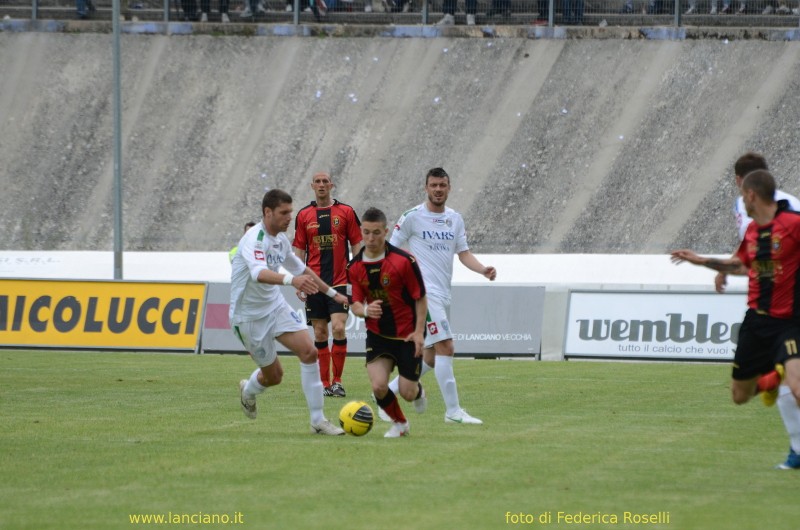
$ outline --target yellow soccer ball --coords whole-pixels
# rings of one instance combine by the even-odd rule
[[[366,434],[371,430],[374,420],[374,416],[372,408],[365,401],[351,401],[342,407],[339,414],[339,421],[342,428],[346,433],[356,436],[362,436]]]

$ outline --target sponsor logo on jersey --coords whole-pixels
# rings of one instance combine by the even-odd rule
[[[340,223],[340,219],[338,216],[334,216],[336,217],[333,217],[333,222],[334,226],[338,226]]]
[[[436,335],[438,334],[438,330],[437,326],[435,322],[429,322],[427,325],[428,333],[431,335]]]
[[[261,250],[255,250],[254,255],[255,259],[261,261],[265,261],[265,256],[263,251]]]
[[[438,240],[444,240],[448,241],[455,240],[455,235],[453,232],[437,231],[432,231],[422,230],[422,240],[429,240],[433,239]]]
[[[390,278],[388,274],[384,274],[381,280],[382,285],[384,286],[388,286],[390,283]]]
[[[302,323],[302,321],[299,316],[295,311],[291,311],[290,313],[293,319],[298,323]]]
[[[310,229],[318,229],[320,225],[319,223],[313,222],[311,223],[310,223],[306,226]]]

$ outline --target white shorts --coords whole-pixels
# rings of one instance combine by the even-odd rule
[[[275,338],[287,332],[307,331],[306,321],[285,302],[279,309],[260,319],[240,323],[233,326],[233,331],[237,336],[259,367],[264,367],[273,364],[277,357]]]
[[[428,306],[427,308],[428,312],[426,322],[426,333],[424,345],[426,348],[431,347],[436,343],[449,339],[453,339],[453,336],[449,321],[450,305],[443,302],[439,299],[428,297],[427,302]]]

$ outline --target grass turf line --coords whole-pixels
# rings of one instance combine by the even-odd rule
[[[411,422],[411,438],[390,441],[381,437],[388,426],[379,421],[366,437],[324,437],[308,434],[308,413],[300,387],[298,362],[293,357],[280,357],[285,369],[284,383],[259,397],[259,419],[250,422],[239,410],[237,383],[255,367],[245,356],[82,352],[0,351],[0,450],[3,479],[0,483],[0,528],[98,529],[131,528],[130,514],[242,514],[244,525],[198,525],[202,527],[368,529],[381,527],[507,529],[506,514],[552,515],[547,528],[575,528],[576,524],[557,524],[558,514],[617,514],[618,525],[582,524],[580,528],[643,528],[623,523],[623,513],[669,512],[670,524],[647,524],[646,529],[796,528],[800,507],[794,498],[798,473],[771,469],[784,458],[789,444],[776,410],[755,402],[738,408],[729,402],[728,365],[456,360],[455,367],[462,405],[486,423],[481,426],[448,425],[443,422],[444,407],[433,373],[422,379],[429,396],[429,412],[418,416],[410,404],[403,405]],[[345,372],[346,400],[326,398],[326,416],[335,421],[340,406],[352,398],[372,402],[362,358],[349,358]]]

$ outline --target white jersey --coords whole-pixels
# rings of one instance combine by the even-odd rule
[[[449,304],[454,256],[458,253],[469,250],[463,219],[459,213],[447,206],[443,213],[430,212],[424,202],[401,215],[395,226],[389,243],[396,246],[406,246],[417,259],[423,278],[427,295],[438,297]]]
[[[264,268],[278,273],[281,267],[293,275],[302,274],[306,268],[305,264],[294,255],[290,242],[285,233],[280,233],[276,236],[271,236],[265,229],[262,221],[248,230],[239,242],[238,249],[232,260],[231,297],[229,316],[232,325],[265,317],[281,306],[284,300],[278,285],[257,282],[258,275]]]
[[[734,213],[737,225],[739,241],[743,240],[747,227],[752,220],[748,215],[747,215],[742,196],[739,196],[736,201],[734,207]],[[784,200],[788,201],[790,210],[800,212],[800,199],[781,190],[776,190],[774,201]]]

